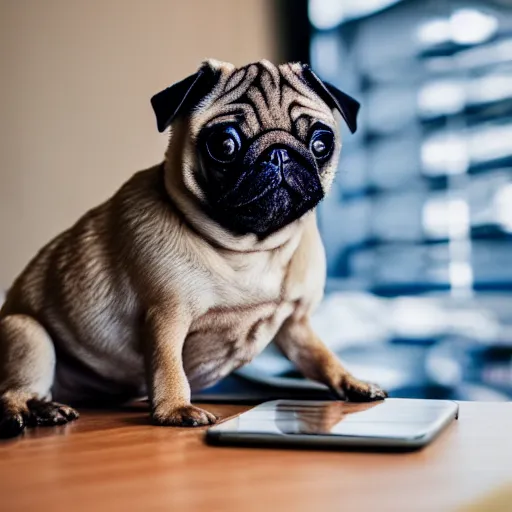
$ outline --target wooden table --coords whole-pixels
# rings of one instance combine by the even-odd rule
[[[420,452],[393,454],[208,447],[203,442],[204,430],[153,427],[147,424],[147,411],[141,406],[122,411],[82,411],[82,416],[76,423],[54,429],[38,429],[28,432],[23,438],[0,443],[0,511],[33,510],[40,512],[157,510],[170,511],[308,511],[420,511],[437,512],[454,509],[512,481],[512,403],[462,403],[459,419],[430,446]],[[207,409],[224,417],[246,410],[244,406],[208,405]]]

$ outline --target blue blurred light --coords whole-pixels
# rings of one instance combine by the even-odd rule
[[[452,42],[463,45],[477,45],[489,40],[495,35],[498,29],[498,21],[496,17],[491,14],[472,8],[462,8],[454,11],[449,18],[433,18],[421,24],[417,30],[417,37],[421,45],[428,47],[450,42]]]
[[[308,13],[311,24],[316,28],[320,30],[329,30],[335,28],[343,22],[372,14],[401,1],[402,0],[367,0],[363,1],[359,0],[309,0],[308,7]]]
[[[309,0],[308,9],[308,13],[311,24],[316,28],[320,30],[328,30],[336,27],[344,20],[344,9],[343,2],[339,0]]]
[[[470,8],[465,8],[454,11],[450,18],[451,39],[456,43],[463,44],[480,44],[490,39],[496,32],[498,28],[498,22],[496,17],[478,10]]]

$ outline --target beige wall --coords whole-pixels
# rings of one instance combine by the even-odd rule
[[[274,59],[277,53],[271,0],[0,0],[0,288],[7,287],[37,249],[51,237],[71,224],[81,213],[110,195],[133,172],[161,161],[167,136],[158,134],[149,101],[152,94],[193,72],[200,61],[209,56],[239,64],[262,58]]]

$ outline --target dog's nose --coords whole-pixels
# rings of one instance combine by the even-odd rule
[[[278,167],[282,168],[283,164],[284,164],[290,160],[290,158],[287,150],[282,148],[276,148],[271,150],[266,160],[272,164]]]

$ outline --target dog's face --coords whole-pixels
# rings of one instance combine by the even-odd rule
[[[151,99],[161,132],[177,120],[186,118],[187,137],[179,142],[180,148],[173,146],[172,126],[170,150],[183,152],[181,166],[188,191],[196,197],[210,216],[227,229],[238,234],[253,233],[263,238],[296,220],[315,207],[329,189],[333,180],[341,143],[332,109],[338,109],[353,132],[356,128],[357,102],[337,89],[320,81],[306,65],[287,64],[277,67],[265,60],[240,68],[214,61],[207,61],[197,73],[159,93]]]

